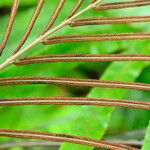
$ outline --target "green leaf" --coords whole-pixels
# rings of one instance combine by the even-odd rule
[[[144,144],[142,148],[142,150],[149,150],[150,148],[150,122],[147,129],[146,136],[144,142]]]

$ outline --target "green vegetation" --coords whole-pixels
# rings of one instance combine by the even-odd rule
[[[110,135],[119,135],[126,132],[137,130],[142,130],[146,128],[150,119],[150,112],[146,110],[141,110],[109,107],[79,106],[19,106],[0,107],[0,128],[20,129],[29,130],[37,130],[58,133],[76,135],[99,139],[105,138]],[[99,78],[103,80],[134,81],[145,83],[150,83],[150,67],[148,62],[114,62],[110,63],[106,62],[88,63],[50,63],[22,66],[11,66],[0,72],[0,78],[6,77],[27,76],[61,77],[92,78]],[[130,99],[142,101],[149,101],[150,97],[150,91],[140,91],[120,89],[98,88],[69,87],[50,85],[15,85],[0,87],[0,98],[25,97],[37,97],[60,96],[78,96],[96,98],[107,98]],[[150,44],[149,40],[145,40],[141,41],[114,41],[92,42],[59,44],[47,46],[39,45],[31,49],[25,56],[33,56],[47,54],[113,54],[117,53],[130,54],[150,54]],[[55,33],[55,35],[83,34],[84,33],[118,33],[141,32],[150,32],[150,22],[146,23],[117,25],[108,25],[94,26],[78,27],[72,28],[68,27]],[[0,60],[0,62],[3,62],[15,48],[18,42],[22,37],[26,27],[34,9],[34,5],[37,1],[22,0],[21,3],[12,32],[7,45],[6,50]],[[31,43],[39,34],[45,26],[55,7],[57,2],[46,0],[41,13],[30,36],[25,45]],[[90,11],[81,16],[83,17],[106,16],[136,15],[149,14],[149,5],[148,7],[121,10],[99,11]],[[93,148],[89,147],[64,143],[60,146],[60,150],[92,150]],[[61,22],[70,11],[72,8],[74,0],[69,0],[64,7],[56,23]],[[1,42],[9,16],[7,12],[0,16],[0,40]],[[148,150],[150,146],[150,124],[149,126],[144,143],[143,150]],[[0,5],[0,9],[10,7],[12,1],[8,0],[1,0]],[[16,141],[6,138],[0,138],[1,142]],[[130,138],[132,139],[139,140],[135,137]],[[47,149],[44,146],[41,150]],[[143,135],[140,140],[144,139]]]

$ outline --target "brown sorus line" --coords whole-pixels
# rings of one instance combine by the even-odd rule
[[[0,106],[13,106],[30,105],[81,105],[98,106],[110,106],[126,108],[132,108],[141,109],[150,110],[150,102],[142,102],[130,100],[114,99],[98,98],[94,98],[70,97],[48,97],[46,98],[0,98]]]
[[[20,42],[16,49],[15,50],[12,54],[13,55],[19,51],[29,36],[31,32],[38,17],[40,13],[43,6],[45,0],[38,0],[36,7],[34,11],[31,19],[27,27],[23,37]]]
[[[122,17],[109,17],[93,18],[87,18],[75,20],[75,21],[70,23],[69,25],[73,27],[80,26],[93,25],[97,25],[112,24],[122,24],[135,23],[150,22],[150,16],[124,16]]]
[[[7,26],[6,31],[3,38],[2,43],[0,45],[0,57],[6,45],[10,34],[15,20],[18,8],[19,2],[19,0],[12,0],[13,4],[11,10],[10,16]]]
[[[67,0],[60,0],[57,5],[52,16],[49,21],[47,25],[40,34],[40,36],[45,34],[53,25],[58,17],[66,1]]]
[[[55,44],[62,43],[80,42],[97,41],[105,41],[122,40],[139,40],[150,39],[150,33],[117,33],[115,34],[93,34],[77,35],[63,36],[59,36],[53,37],[48,39],[43,42],[41,42],[45,45]]]
[[[50,133],[43,132],[31,131],[16,130],[4,129],[0,129],[0,136],[15,138],[32,139],[36,139],[48,141],[61,142],[65,142],[84,145],[95,147],[101,148],[105,148],[111,150],[138,150],[135,148],[119,144],[117,144],[100,140],[98,140],[87,138],[76,136],[60,134]]]
[[[120,2],[115,2],[102,4],[94,8],[94,10],[103,10],[118,9],[128,8],[139,7],[146,6],[150,5],[150,1],[148,0],[134,0],[136,1],[132,1]]]
[[[20,59],[16,62],[14,64],[18,66],[23,65],[33,64],[53,62],[95,62],[112,61],[150,61],[150,55],[138,54],[94,54],[68,54],[64,55],[59,54],[61,55],[47,55],[39,56],[29,57],[25,57]]]
[[[41,77],[17,77],[13,78],[1,78],[0,81],[0,86],[12,85],[21,84],[51,84],[67,86],[79,86],[96,87],[114,88],[123,88],[128,89],[141,90],[145,90],[149,91],[150,89],[150,84],[141,83],[133,82],[128,82],[112,81],[108,81],[92,79],[87,79],[69,78],[59,78]]]

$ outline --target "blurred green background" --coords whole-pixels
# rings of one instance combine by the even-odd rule
[[[145,110],[129,109],[106,107],[73,106],[72,106],[21,106],[17,107],[0,107],[0,128],[20,129],[29,130],[35,130],[51,132],[68,134],[84,136],[98,139],[102,138],[110,140],[130,140],[143,141],[146,130],[150,117],[150,112]],[[33,76],[64,77],[104,79],[107,80],[130,81],[134,81],[146,83],[150,83],[150,67],[148,62],[115,62],[109,63],[104,62],[102,63],[53,63],[30,65],[18,67],[12,66],[0,72],[0,77]],[[27,97],[66,96],[74,96],[108,98],[115,98],[130,99],[142,101],[149,101],[150,97],[150,92],[145,91],[141,91],[118,89],[74,87],[68,87],[49,85],[17,85],[15,86],[10,86],[0,87],[0,98],[21,97]],[[119,53],[150,54],[150,44],[149,40],[145,40],[141,41],[115,41],[93,42],[59,44],[47,46],[39,45],[33,48],[23,56],[29,56],[49,54],[104,54]],[[5,50],[3,55],[0,59],[0,62],[3,62],[15,48],[22,37],[26,27],[30,19],[37,1],[24,0],[20,0],[20,4],[15,23]],[[67,27],[55,33],[54,35],[67,35],[71,34],[114,33],[143,32],[150,32],[150,23],[118,25],[107,25],[79,27],[72,28]],[[59,0],[54,1],[46,0],[44,6],[30,36],[24,45],[27,45],[36,38],[45,26],[52,14]],[[149,15],[149,6],[145,7],[104,11],[89,11],[79,18],[90,17],[114,16]],[[12,0],[0,0],[0,41],[2,40],[4,32],[5,32],[11,6]],[[90,147],[68,144],[57,144],[53,147],[48,146],[24,148],[26,147],[12,148],[12,150],[36,150],[54,149],[69,150],[89,150],[94,149]],[[56,22],[55,25],[60,23],[72,9],[76,1],[72,0],[68,0],[64,6],[59,17]],[[4,138],[0,138],[0,143],[21,142],[25,140],[19,140]],[[82,10],[91,0],[86,0],[81,8]]]

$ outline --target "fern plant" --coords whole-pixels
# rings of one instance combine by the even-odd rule
[[[42,51],[41,55],[31,56],[30,50],[40,44],[43,49],[48,45],[53,48],[59,44],[62,49],[65,48],[65,43],[78,43],[95,41],[93,46],[97,46],[95,42],[105,42],[114,45],[109,41],[125,41],[128,43],[139,40],[145,41],[150,39],[150,33],[148,32],[116,33],[99,33],[98,30],[100,26],[114,25],[114,29],[117,24],[125,24],[126,26],[130,23],[143,23],[150,21],[150,16],[145,15],[141,16],[135,16],[103,17],[98,15],[104,11],[110,11],[120,9],[140,7],[139,8],[146,6],[149,7],[150,3],[148,0],[140,0],[121,2],[107,2],[100,0],[94,0],[90,1],[78,0],[73,3],[74,7],[70,10],[66,0],[59,0],[55,9],[46,26],[39,32],[36,31],[37,37],[31,42],[24,46],[25,43],[30,36],[31,32],[34,28],[36,22],[40,16],[41,11],[44,10],[44,0],[38,0],[31,18],[25,30],[24,34],[16,48],[3,56],[7,51],[6,46],[8,42],[8,49],[9,47],[9,40],[10,34],[13,29],[16,20],[19,4],[19,0],[13,0],[10,16],[7,27],[0,46],[1,57],[3,61],[0,66],[1,75],[0,82],[1,90],[6,90],[8,86],[12,86],[14,89],[20,85],[24,86],[26,84],[31,85],[25,87],[25,91],[29,92],[27,88],[32,89],[32,84],[57,85],[65,86],[86,87],[91,87],[92,90],[87,97],[69,97],[64,94],[60,94],[59,96],[53,96],[53,90],[51,94],[41,94],[39,87],[34,98],[25,93],[19,93],[17,97],[14,97],[12,92],[8,98],[5,93],[1,94],[0,105],[2,108],[8,106],[33,105],[59,105],[76,105],[76,107],[70,107],[69,114],[75,112],[73,121],[68,121],[66,127],[63,124],[59,129],[58,124],[54,127],[49,128],[51,132],[58,131],[64,134],[59,134],[48,132],[42,132],[22,130],[0,129],[0,136],[16,138],[33,139],[58,142],[65,142],[83,145],[86,147],[79,146],[75,146],[64,144],[60,149],[93,149],[93,147],[117,150],[131,150],[138,149],[125,144],[112,142],[98,139],[102,137],[107,127],[110,116],[114,107],[109,107],[112,106],[126,108],[132,108],[150,110],[150,103],[148,102],[135,100],[125,100],[124,98],[128,90],[150,91],[150,84],[146,83],[136,82],[134,81],[145,67],[149,64],[150,59],[149,52],[141,49],[136,51],[123,53],[115,52],[116,46],[114,52],[104,52],[105,54],[96,54],[84,52],[72,54],[68,49],[67,54],[52,54],[50,55],[46,54]],[[102,76],[101,80],[96,79],[64,78],[59,76],[55,78],[55,69],[57,69],[59,75],[59,64],[55,65],[58,62],[73,62],[64,66],[64,71],[67,67],[70,69],[76,67],[77,63],[74,62],[80,62],[80,64],[90,62],[114,62]],[[28,74],[25,73],[23,76],[13,75],[15,69],[23,66],[24,72],[30,68],[30,64],[32,72]],[[63,9],[66,4],[69,10],[69,14],[67,10],[66,16],[60,22],[56,22],[58,18],[65,9]],[[41,76],[44,70],[53,72],[51,78],[47,72],[47,76]],[[95,14],[99,16],[92,16],[84,18],[84,13],[89,13]],[[84,31],[84,27],[90,30],[90,34],[84,33],[80,33],[80,29]],[[70,29],[73,34],[65,35],[66,30],[64,30],[65,27]],[[51,62],[54,70],[49,70],[41,65],[45,64],[51,69]],[[33,65],[37,65],[36,69],[32,69]],[[91,118],[87,119],[86,112]],[[64,128],[68,128],[68,130],[62,130]],[[26,121],[24,117],[22,121]],[[65,132],[69,132],[70,136]],[[85,48],[84,43],[82,48]],[[92,121],[91,125],[88,124]],[[22,56],[27,54],[28,56]],[[45,16],[50,16],[46,14]]]

